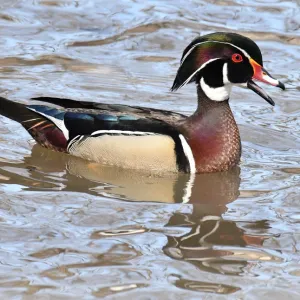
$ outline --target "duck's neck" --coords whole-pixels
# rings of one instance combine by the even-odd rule
[[[193,153],[196,164],[197,172],[213,172],[224,171],[238,164],[241,156],[241,148],[239,132],[234,117],[230,108],[228,100],[220,101],[213,101],[208,98],[199,85],[197,89],[198,95],[198,106],[196,112],[186,120],[182,128]]]

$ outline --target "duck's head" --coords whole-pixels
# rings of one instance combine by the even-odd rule
[[[229,100],[232,85],[244,85],[258,94],[272,105],[276,104],[261,87],[255,84],[253,80],[257,80],[265,83],[285,89],[285,85],[271,76],[263,67],[263,62],[261,52],[255,42],[248,38],[238,34],[232,33],[217,32],[196,38],[190,44],[184,51],[181,60],[181,64],[178,71],[171,90],[176,90],[185,85],[191,82],[196,82],[210,100],[219,101]]]

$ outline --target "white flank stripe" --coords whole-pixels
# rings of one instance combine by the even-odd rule
[[[189,162],[190,166],[190,173],[194,174],[195,172],[196,174],[196,167],[195,162],[192,151],[186,140],[182,134],[180,134],[179,137],[181,141],[183,149],[184,152]]]
[[[69,139],[69,132],[67,128],[65,127],[64,120],[60,120],[53,117],[45,114],[34,109],[29,107],[26,107],[29,109],[43,116],[48,119],[52,122],[62,131],[64,135],[67,140]]]
[[[207,43],[216,43],[227,44],[232,46],[239,50],[249,59],[251,58],[249,54],[243,49],[231,43],[227,42],[216,41],[210,40],[212,41],[206,41],[195,44],[186,54],[182,59],[181,61],[181,65],[182,65],[184,61],[187,57],[194,49],[196,47],[202,44]]]
[[[158,133],[148,132],[132,131],[113,130],[99,130],[92,133],[91,132],[91,136],[99,134],[106,134],[104,133],[113,134],[120,134],[143,135],[152,135],[157,134],[158,136]]]
[[[213,58],[215,59],[211,59],[206,62],[203,64],[193,73],[188,78],[178,89],[182,88],[184,86],[189,83],[189,82],[196,73],[197,73],[207,65],[211,62],[217,60],[221,58]]]
[[[69,151],[69,149],[73,146],[73,142],[78,138],[81,136],[79,135],[75,136],[72,140],[70,140],[67,147],[67,151]],[[79,140],[83,137],[82,135],[81,138]]]

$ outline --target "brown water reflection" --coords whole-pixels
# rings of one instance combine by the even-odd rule
[[[231,104],[242,135],[243,151],[241,167],[226,173],[194,176],[182,175],[156,175],[104,167],[59,153],[54,153],[28,142],[30,138],[19,125],[0,116],[0,299],[232,299],[299,299],[300,207],[299,203],[300,179],[299,125],[300,103],[299,99],[300,61],[299,1],[250,1],[246,0],[216,1],[209,0],[171,1],[84,0],[76,1],[55,0],[43,1],[2,0],[0,4],[0,61],[1,95],[27,103],[35,96],[69,97],[73,99],[146,106],[172,110],[187,114],[192,113],[196,106],[194,86],[188,86],[176,93],[169,93],[182,51],[195,36],[215,31],[234,31],[244,34],[257,41],[263,52],[264,63],[273,75],[283,80],[287,87],[285,92],[266,87],[276,103],[275,108],[270,107],[253,93],[242,89],[234,89]]]

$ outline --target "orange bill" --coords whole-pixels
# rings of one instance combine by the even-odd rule
[[[250,64],[252,65],[254,74],[253,75],[252,79],[260,81],[270,85],[278,87],[284,90],[285,88],[284,84],[282,83],[278,80],[274,78],[259,64],[254,60],[250,58]],[[271,98],[265,91],[251,80],[249,80],[247,84],[247,87],[252,90],[263,98],[272,105],[275,105],[274,101]]]

